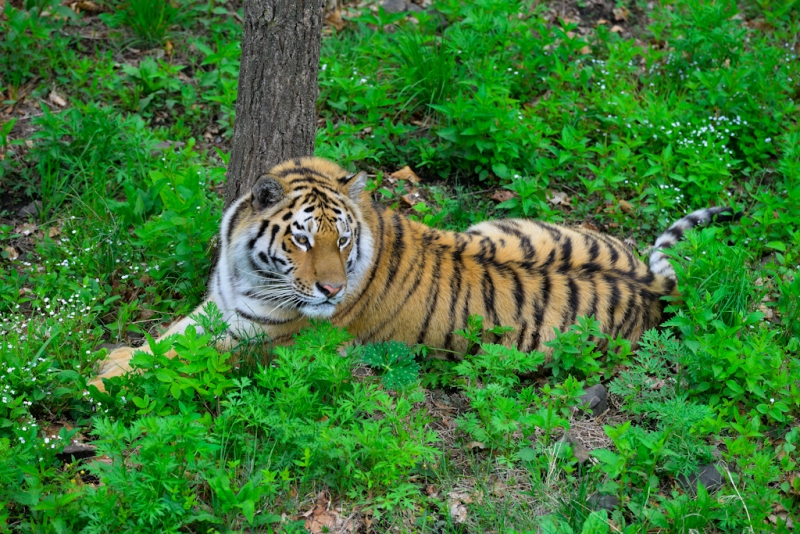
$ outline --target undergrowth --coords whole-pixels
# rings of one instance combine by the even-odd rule
[[[791,532],[798,518],[797,418],[800,413],[800,143],[798,125],[798,2],[674,0],[670,2],[617,1],[616,22],[600,22],[578,1],[582,21],[558,18],[545,2],[439,0],[425,12],[387,13],[375,3],[344,7],[345,29],[325,29],[319,72],[317,154],[371,173],[374,198],[430,225],[458,231],[492,217],[521,216],[582,225],[631,240],[640,253],[681,214],[710,205],[729,205],[745,213],[737,224],[699,229],[671,252],[681,298],[669,302],[669,320],[635,345],[601,335],[594,317],[583,318],[548,344],[551,354],[525,353],[494,343],[507,330],[474,316],[461,334],[471,348],[449,360],[436,359],[436,347],[351,346],[347,333],[320,322],[298,336],[294,345],[264,355],[258,339],[230,353],[217,351],[213,335],[195,332],[154,343],[160,325],[191,312],[203,299],[223,203],[220,197],[233,133],[243,13],[231,2],[103,2],[100,10],[39,0],[4,3],[0,27],[0,365],[0,526],[13,532],[301,532],[317,518],[374,532]],[[85,385],[110,348],[147,341],[155,355],[137,354],[138,373],[109,381],[106,394]],[[609,391],[608,412],[591,415],[590,397],[600,383]],[[211,307],[201,319],[206,333],[224,330],[219,313]],[[390,175],[407,164],[422,178],[421,184]],[[75,445],[96,447],[90,459],[70,451]]]

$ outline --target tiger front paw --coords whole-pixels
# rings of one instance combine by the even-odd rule
[[[133,357],[135,351],[140,350],[146,350],[146,347],[139,348],[127,347],[121,347],[112,351],[99,365],[98,372],[96,376],[87,382],[87,385],[94,385],[100,392],[105,392],[105,388],[102,379],[124,375],[131,371],[130,361]]]

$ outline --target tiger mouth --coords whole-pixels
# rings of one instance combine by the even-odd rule
[[[298,307],[299,311],[308,317],[323,318],[328,318],[332,316],[336,309],[337,305],[329,301],[326,301],[321,303],[303,305]]]

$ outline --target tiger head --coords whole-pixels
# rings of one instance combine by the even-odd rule
[[[249,193],[240,198],[225,214],[222,227],[223,257],[227,258],[228,274],[232,288],[237,294],[264,304],[260,308],[290,315],[293,311],[308,317],[330,317],[338,306],[359,284],[372,260],[373,235],[361,209],[371,201],[365,191],[366,173],[351,174],[333,163],[319,158],[303,158],[288,161],[278,165],[259,178]]]

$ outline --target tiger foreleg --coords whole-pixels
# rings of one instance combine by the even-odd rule
[[[131,361],[135,353],[139,351],[153,354],[148,343],[140,347],[120,347],[112,351],[99,365],[97,374],[86,383],[92,385],[102,392],[106,391],[102,380],[124,375],[132,371]],[[183,334],[190,325],[198,325],[193,316],[202,313],[208,301],[206,301],[190,315],[173,324],[160,338]],[[169,358],[174,358],[177,354],[172,348],[164,355]],[[229,345],[231,340],[223,339],[218,344]]]

